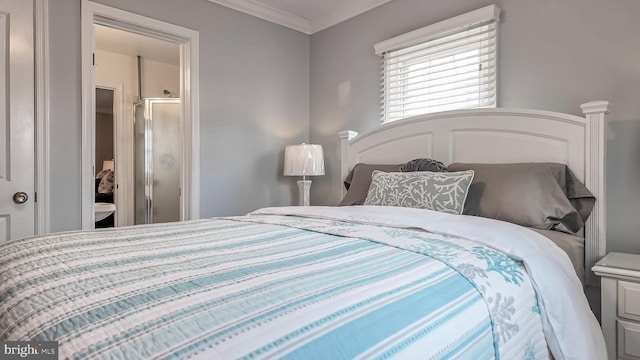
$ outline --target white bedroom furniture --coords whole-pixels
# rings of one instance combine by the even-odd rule
[[[339,133],[341,140],[341,179],[345,178],[356,163],[383,164],[397,164],[416,158],[431,158],[450,164],[455,162],[472,163],[554,162],[568,165],[580,181],[584,183],[597,200],[594,208],[585,226],[585,276],[587,285],[597,284],[597,279],[590,269],[596,261],[605,255],[605,171],[604,167],[606,132],[605,120],[610,104],[606,101],[594,101],[580,105],[585,117],[553,112],[525,109],[509,109],[505,108],[460,110],[424,115],[382,125],[360,135],[354,131],[346,130]],[[335,191],[344,197],[346,191],[340,181]]]
[[[608,351],[609,359],[640,360],[640,255],[612,252],[596,263],[592,270],[598,275],[602,277],[601,284],[602,328]]]
[[[301,143],[303,144],[291,145],[286,146],[284,160],[284,176],[302,176],[303,179],[297,182],[299,190],[299,206],[309,206],[309,192],[312,181],[306,179],[306,176],[314,176],[325,175],[323,150],[321,145],[309,144]]]

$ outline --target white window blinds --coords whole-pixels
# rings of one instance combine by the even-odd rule
[[[444,21],[376,45],[376,50],[388,48],[379,52],[383,57],[381,113],[383,122],[387,122],[427,113],[458,109],[488,107],[496,107],[497,65],[497,18],[499,10],[494,5]]]

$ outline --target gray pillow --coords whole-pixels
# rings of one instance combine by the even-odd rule
[[[446,172],[447,170],[442,162],[427,158],[418,158],[410,161],[404,164],[390,165],[369,164],[361,163],[356,164],[344,180],[345,187],[348,191],[344,198],[337,206],[362,205],[367,195],[368,190],[371,183],[371,178],[373,170],[379,170],[385,172],[401,172],[423,171]]]
[[[493,218],[539,229],[550,229],[573,233],[577,232],[582,228],[594,205],[595,199],[582,183],[577,180],[566,165],[554,163],[475,164],[454,163],[447,167],[451,171],[474,170],[475,174],[465,207],[464,214]]]
[[[441,162],[433,159],[427,158],[418,158],[410,161],[401,166],[401,171],[404,172],[426,171],[441,172],[446,172],[448,171],[445,165]]]
[[[372,180],[372,174],[374,170],[378,170],[386,172],[395,172],[400,171],[400,169],[403,164],[391,165],[384,165],[359,163],[354,166],[344,181],[344,185],[348,191],[345,196],[339,204],[341,206],[362,205],[365,199]]]
[[[395,206],[426,209],[455,214],[461,214],[463,210],[468,191],[474,175],[472,170],[452,173],[423,171],[417,172],[395,172],[387,173],[375,170],[372,176],[372,181],[364,205]]]

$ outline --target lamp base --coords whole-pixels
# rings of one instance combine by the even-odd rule
[[[309,193],[312,181],[310,180],[299,180],[297,182],[299,190],[299,206],[309,206],[310,203],[309,198]]]

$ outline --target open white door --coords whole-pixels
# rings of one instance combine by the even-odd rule
[[[0,242],[32,235],[35,233],[34,170],[34,27],[34,9],[32,0],[0,0]]]

